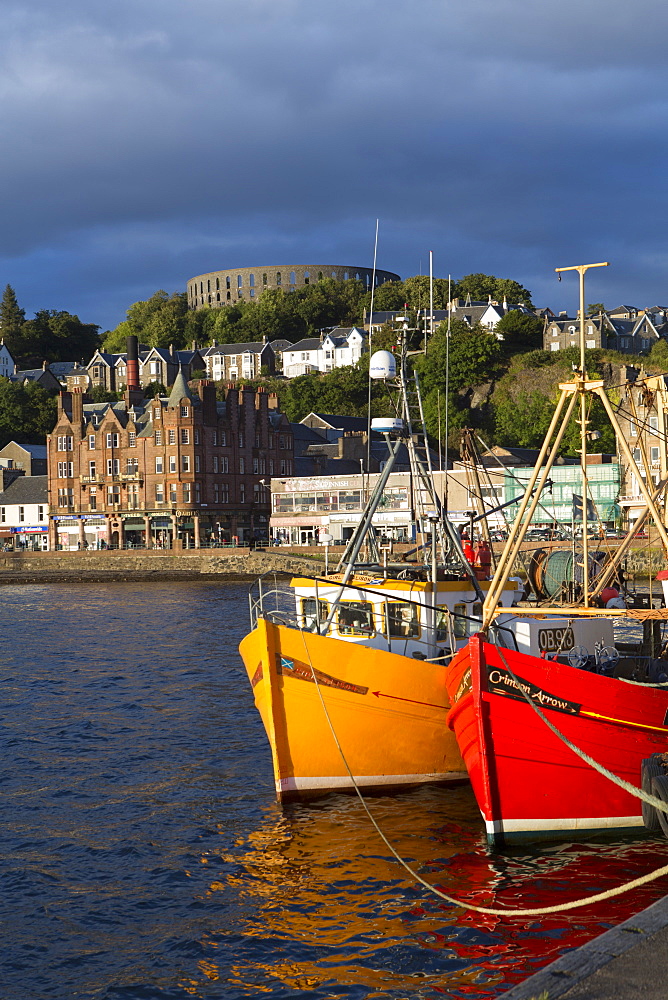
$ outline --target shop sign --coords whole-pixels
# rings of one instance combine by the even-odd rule
[[[151,524],[153,528],[170,528],[172,525],[171,519],[165,518],[151,518]]]
[[[123,515],[122,519],[124,522],[125,526],[134,525],[144,528],[145,524],[144,519],[145,518],[141,517]]]
[[[11,533],[44,533],[48,532],[48,527],[44,526],[15,526],[11,528]]]

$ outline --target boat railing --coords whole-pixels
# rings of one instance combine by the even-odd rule
[[[471,606],[471,612],[451,609],[442,605],[436,606],[409,596],[405,597],[364,586],[357,582],[345,585],[327,578],[308,578],[313,586],[311,593],[296,593],[295,589],[271,572],[257,579],[249,594],[251,627],[255,628],[260,618],[275,624],[360,644],[366,643],[417,659],[447,663],[454,654],[481,626],[480,607]],[[495,625],[496,641],[505,647],[517,648],[513,632],[501,625]],[[336,591],[335,601],[331,596],[333,587]]]

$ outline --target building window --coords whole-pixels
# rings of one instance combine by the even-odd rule
[[[89,478],[94,479],[96,475],[96,462],[92,459],[89,463]]]
[[[177,457],[174,455],[169,455],[169,473],[176,473],[177,469]]]
[[[119,444],[119,435],[116,433],[106,433],[106,448],[117,448]]]
[[[107,487],[107,502],[109,506],[117,505],[120,504],[120,485],[112,485]]]
[[[161,416],[161,409],[159,408],[155,408],[153,412],[153,419],[155,420],[159,420]]]
[[[136,432],[128,432],[128,447],[136,447]]]
[[[73,507],[73,488],[58,488],[58,507],[62,508],[67,507]]]
[[[195,472],[198,473],[201,471],[200,464],[200,456],[196,454],[195,459]]]
[[[246,500],[245,484],[241,483],[239,486],[239,500],[241,504],[245,504]]]
[[[183,503],[191,503],[191,485],[188,483],[184,483],[182,487],[183,499]]]
[[[180,409],[180,416],[183,417],[188,417],[189,411],[189,407],[187,406],[181,406]]]
[[[220,472],[223,474],[229,474],[229,460],[227,456],[221,456],[220,461]]]
[[[649,425],[651,433],[658,433],[658,416],[649,416]]]
[[[155,500],[156,504],[162,504],[164,501],[164,484],[160,483],[155,483]]]
[[[163,465],[163,456],[155,456],[155,474],[162,474],[164,470]]]
[[[220,441],[219,443],[221,447],[226,447],[227,445],[226,431],[221,431],[220,436]]]
[[[198,506],[201,502],[201,487],[200,483],[196,482],[194,490],[195,494],[195,502]]]
[[[218,474],[219,470],[219,461],[218,456],[213,456],[213,461],[212,459],[213,467],[213,472]]]
[[[213,483],[213,500],[214,504],[218,504],[220,502],[219,495],[219,486],[217,483]]]
[[[660,452],[659,447],[654,446],[650,448],[650,460],[653,465],[658,465],[660,458]]]
[[[245,461],[244,457],[240,457],[239,462],[239,474],[244,475],[245,473]]]
[[[58,462],[58,478],[73,478],[73,462]]]
[[[24,522],[25,520],[25,507],[23,506],[19,506],[18,511],[18,519],[19,523]]]
[[[221,504],[229,504],[229,488],[228,484],[223,483],[220,487],[221,493]]]
[[[0,521],[1,523],[5,523],[6,519],[6,509],[3,505],[3,507],[0,507]]]
[[[96,434],[88,434],[88,446],[89,450],[95,450],[96,446]]]
[[[69,451],[73,450],[73,440],[72,436],[67,435],[63,435],[57,437],[57,450],[62,451]]]
[[[199,429],[195,429],[194,432],[194,441],[195,445],[199,445],[200,443],[200,434]]]
[[[254,484],[253,489],[253,498],[255,503],[259,503],[261,499],[261,488],[259,484]]]
[[[154,436],[154,441],[156,446],[161,446],[162,444],[162,433],[160,430],[156,430]]]
[[[45,509],[43,505],[38,505],[38,520],[40,521],[44,521],[45,519],[45,512],[44,514]]]
[[[241,431],[239,431],[238,436],[238,442],[239,448],[243,448],[244,446],[244,433]]]
[[[189,433],[189,429],[186,428],[182,428],[180,434],[181,444],[186,444],[186,445],[190,443]]]
[[[190,455],[182,455],[182,472],[190,472]]]
[[[218,446],[218,434],[216,430],[213,431],[212,440],[212,446]]]
[[[168,444],[172,445],[176,444],[176,429],[169,429],[168,434]]]
[[[253,474],[257,475],[258,473],[259,475],[259,460],[256,456],[254,459],[253,457]]]
[[[96,487],[92,487],[89,491],[89,510],[93,511],[97,510],[97,491]]]
[[[173,505],[177,503],[177,483],[170,483],[169,486],[170,501]]]
[[[130,475],[137,476],[139,471],[139,464],[137,458],[126,458],[126,475]]]

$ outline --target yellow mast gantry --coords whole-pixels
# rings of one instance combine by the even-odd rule
[[[495,617],[500,596],[520,549],[556,456],[578,396],[580,397],[580,421],[583,527],[583,588],[584,608],[589,610],[591,597],[589,583],[588,547],[586,519],[588,485],[587,481],[586,454],[587,427],[586,398],[588,394],[596,394],[601,400],[630,468],[636,473],[640,489],[650,512],[654,518],[666,552],[668,552],[668,534],[656,508],[655,501],[642,477],[605,392],[603,380],[588,380],[585,368],[584,274],[592,267],[609,266],[608,262],[593,264],[577,265],[555,269],[558,274],[565,271],[578,271],[580,278],[580,369],[574,373],[572,382],[560,384],[561,394],[535,466],[518,509],[514,525],[500,558],[483,606],[482,628],[486,630]],[[550,448],[550,442],[556,430],[556,437]]]

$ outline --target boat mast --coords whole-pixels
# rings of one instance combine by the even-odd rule
[[[580,346],[580,386],[579,390],[580,398],[580,449],[582,508],[583,575],[584,605],[587,609],[590,605],[589,585],[588,530],[588,494],[587,457],[587,393],[586,389],[587,377],[585,366],[585,284],[584,277],[587,270],[594,267],[610,266],[608,262],[570,266],[555,269],[560,281],[562,272],[574,270],[579,272],[579,284]]]

